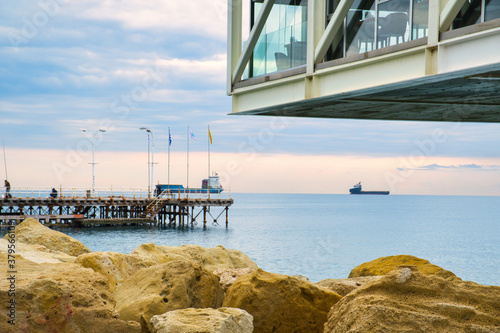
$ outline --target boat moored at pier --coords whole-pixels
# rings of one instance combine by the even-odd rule
[[[202,184],[201,188],[186,188],[182,185],[170,184],[160,184],[156,185],[155,192],[155,196],[158,196],[162,194],[172,194],[185,193],[218,194],[222,192],[223,190],[218,174],[214,172],[213,176],[209,176],[209,178],[202,180]]]

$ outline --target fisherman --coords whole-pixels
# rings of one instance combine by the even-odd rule
[[[53,187],[51,194],[50,192],[50,197],[53,198],[57,198],[58,194],[58,191],[54,188]]]
[[[5,193],[5,198],[11,198],[11,196],[10,192],[11,186],[8,180],[6,180],[4,181]]]

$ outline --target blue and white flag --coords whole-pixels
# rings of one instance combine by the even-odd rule
[[[170,130],[170,127],[169,129],[169,146],[171,146],[172,142]]]
[[[189,130],[189,134],[190,138],[191,138],[195,140],[196,140],[196,138],[194,134],[191,130]]]

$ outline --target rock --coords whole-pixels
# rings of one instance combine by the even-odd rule
[[[378,279],[366,283],[347,295],[331,308],[328,321],[325,325],[325,333],[347,333],[362,332],[366,333],[379,332],[389,333],[412,332],[440,333],[445,332],[500,332],[500,287],[494,286],[483,286],[473,282],[457,280],[446,280],[435,275],[424,275],[416,267],[405,266],[397,269]]]
[[[197,309],[190,308],[167,312],[162,315],[156,315],[151,318],[152,333],[253,333],[252,316],[243,310],[234,308],[204,309]]]
[[[415,265],[420,272],[426,275],[434,275],[451,280],[461,280],[455,274],[436,265],[432,264],[427,260],[409,255],[397,255],[395,256],[382,257],[372,261],[364,263],[356,267],[350,272],[349,277],[350,278],[366,276],[380,276],[388,273],[395,269],[400,265]]]
[[[148,258],[159,263],[164,263],[176,260],[186,260],[199,265],[212,272],[220,268],[247,268],[258,269],[257,265],[247,255],[240,251],[230,249],[226,249],[220,245],[213,248],[206,248],[196,245],[183,245],[178,247],[166,246],[161,246],[148,243],[140,246],[132,251],[131,254]]]
[[[342,296],[344,296],[366,283],[375,280],[382,278],[379,276],[369,276],[367,277],[361,277],[342,279],[327,279],[317,282],[317,285],[326,288],[335,292]]]
[[[77,256],[81,254],[91,252],[87,247],[77,240],[60,232],[52,230],[44,226],[35,219],[33,218],[28,218],[17,226],[16,225],[15,233],[17,242],[21,242],[27,244],[42,245],[50,250],[62,252],[72,256]],[[8,234],[3,238],[7,240]]]
[[[20,256],[16,256],[15,263],[15,278],[12,282],[4,278],[0,279],[0,303],[5,304],[15,299],[15,325],[8,324],[8,313],[4,305],[0,310],[0,332],[28,332],[32,333],[63,332],[74,333],[79,332],[98,333],[106,326],[106,333],[119,332],[140,332],[140,324],[136,322],[128,322],[118,319],[119,314],[114,310],[114,303],[109,292],[106,279],[92,270],[73,263],[46,263],[40,264],[27,260]],[[7,255],[0,253],[0,262],[7,262]],[[15,294],[11,294],[14,286]]]
[[[84,267],[92,268],[95,271],[105,276],[108,280],[111,293],[126,279],[132,275],[140,269],[152,266],[157,264],[157,262],[139,255],[134,255],[111,252],[93,252],[78,256],[76,262],[80,264]]]
[[[169,311],[187,308],[219,308],[224,300],[224,293],[216,276],[202,267],[184,260],[178,260],[141,269],[131,276],[118,286],[113,294],[116,301],[116,309],[121,315],[120,319],[140,321],[144,328],[150,329],[149,324],[151,317],[162,314]]]
[[[76,258],[65,253],[48,249],[42,245],[33,245],[22,243],[17,241],[15,242],[16,250],[16,256],[21,256],[25,259],[29,260],[36,263],[51,263],[74,262]],[[8,254],[8,245],[10,244],[7,239],[0,239],[0,253]]]
[[[305,277],[307,276],[299,275],[294,275],[291,277],[297,278],[297,279],[309,282],[310,281],[309,278]]]
[[[240,277],[227,291],[223,306],[244,309],[254,317],[254,333],[282,332],[287,333],[299,332],[303,333],[316,332],[323,332],[323,326],[327,319],[327,314],[332,305],[342,297],[332,291],[322,288],[312,283],[285,275],[269,273],[259,269],[254,272]]]
[[[213,273],[219,277],[219,282],[224,291],[226,292],[228,288],[232,286],[237,279],[241,276],[246,275],[251,273],[256,270],[255,269],[249,268],[238,268],[234,269],[218,269],[213,272]]]

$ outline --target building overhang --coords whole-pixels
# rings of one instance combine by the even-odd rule
[[[230,85],[228,92],[232,97],[232,115],[249,115],[328,118],[388,120],[431,121],[500,122],[500,18],[490,21],[454,30],[447,30],[450,20],[445,17],[455,15],[453,10],[433,10],[429,11],[429,23],[434,16],[434,24],[429,26],[429,36],[392,46],[325,62],[315,62],[314,49],[322,41],[308,41],[308,56],[306,65],[238,81],[227,81]],[[461,5],[459,0],[451,0],[448,4]],[[439,13],[443,16],[439,22]]]
[[[428,121],[500,122],[500,65],[494,65],[426,77],[374,87],[287,103],[233,113],[233,115],[250,115],[329,118],[387,120]]]

